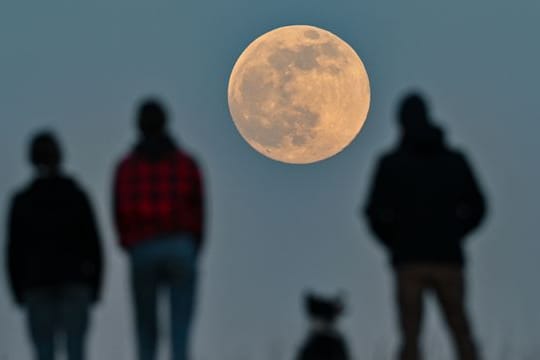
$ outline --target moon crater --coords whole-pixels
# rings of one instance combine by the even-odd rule
[[[230,112],[241,135],[256,150],[273,159],[289,163],[312,163],[332,156],[347,146],[359,132],[367,115],[370,98],[369,81],[363,64],[352,48],[336,36],[324,30],[309,26],[289,26],[274,30],[256,39],[240,56],[233,69],[229,82],[228,96]]]

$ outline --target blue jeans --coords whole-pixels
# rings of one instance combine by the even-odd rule
[[[91,301],[91,290],[84,286],[73,285],[55,288],[32,289],[26,292],[24,296],[30,335],[35,351],[35,358],[39,360],[54,360],[56,351],[56,344],[58,335],[64,335],[68,360],[84,360],[84,343],[88,322],[88,314]]]
[[[136,325],[136,335],[139,360],[154,360],[156,356],[158,335],[157,313],[158,295],[160,290],[167,289],[170,301],[170,319],[172,346],[172,360],[186,360],[188,352],[188,339],[194,305],[195,284],[196,276],[196,251],[193,240],[189,234],[179,234],[149,240],[137,245],[130,250],[130,254],[132,273],[132,286]]]

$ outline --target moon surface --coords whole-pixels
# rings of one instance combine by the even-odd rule
[[[360,58],[348,44],[332,33],[316,27],[304,25],[295,25],[275,29],[254,40],[239,57],[230,76],[228,88],[228,102],[231,115],[240,134],[252,147],[265,156],[285,163],[306,164],[326,159],[341,151],[352,142],[362,128],[368,113],[370,101],[370,89],[368,75]]]

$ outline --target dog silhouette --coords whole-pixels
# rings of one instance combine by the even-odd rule
[[[350,360],[349,353],[346,342],[343,336],[335,326],[337,318],[343,313],[344,307],[343,302],[340,296],[332,298],[327,298],[311,293],[307,293],[304,298],[304,306],[308,316],[312,323],[310,332],[300,350],[296,360]]]

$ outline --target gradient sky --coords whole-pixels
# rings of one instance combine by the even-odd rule
[[[300,306],[300,297],[306,286],[329,292],[344,288],[348,293],[349,310],[342,324],[357,358],[387,359],[395,342],[391,275],[383,252],[375,243],[357,209],[364,203],[377,156],[396,141],[395,105],[404,91],[417,87],[429,96],[436,121],[447,129],[450,143],[466,151],[489,200],[489,215],[482,228],[469,239],[470,310],[489,359],[519,359],[534,351],[540,331],[539,245],[538,230],[540,168],[536,157],[539,152],[538,85],[540,81],[539,4],[537,0],[428,1],[230,0],[91,1],[84,4],[53,0],[39,3],[3,1],[0,5],[0,187],[0,228],[4,228],[7,206],[12,192],[30,177],[25,155],[29,134],[44,127],[57,130],[68,153],[66,167],[92,195],[107,248],[107,273],[103,302],[94,312],[89,341],[90,359],[133,359],[127,261],[117,246],[110,215],[111,178],[115,163],[134,141],[133,121],[135,105],[144,95],[160,95],[171,111],[173,132],[182,144],[195,154],[204,168],[209,198],[209,234],[201,265],[200,300],[193,336],[195,360],[290,360],[307,327]],[[256,153],[240,137],[228,115],[226,93],[228,76],[237,57],[252,39],[276,27],[291,24],[309,24],[328,29],[346,41],[362,56],[372,83],[372,108],[363,130],[351,146],[334,158],[313,165],[295,166],[274,162]],[[28,359],[30,355],[22,314],[11,305],[4,276],[0,276],[0,360]],[[436,308],[430,306],[426,327],[431,359],[451,359]]]

